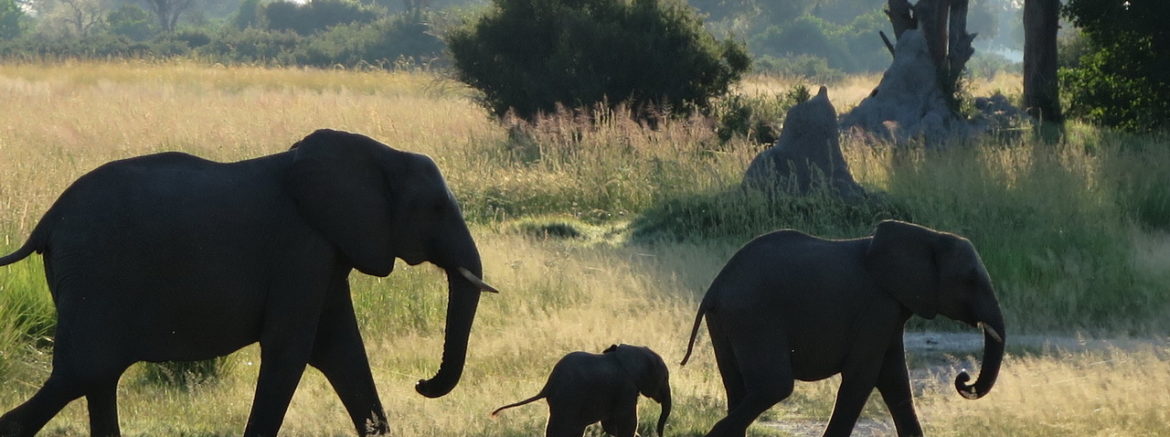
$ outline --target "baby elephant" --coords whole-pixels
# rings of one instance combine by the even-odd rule
[[[550,410],[545,437],[582,437],[587,426],[600,421],[605,432],[618,437],[634,437],[637,424],[637,402],[639,393],[661,403],[661,411],[657,425],[657,433],[661,437],[671,409],[671,393],[669,385],[669,372],[662,358],[648,347],[624,345],[611,345],[601,355],[579,351],[570,353],[555,365],[545,385],[537,395],[519,402],[503,406],[492,412],[493,417],[502,410],[546,398]]]

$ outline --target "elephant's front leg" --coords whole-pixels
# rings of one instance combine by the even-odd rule
[[[288,331],[283,334],[270,334],[261,340],[261,363],[255,396],[244,436],[249,437],[276,437],[292,397],[305,369],[311,353],[314,324],[311,329],[302,328]]]
[[[90,425],[91,437],[117,437],[121,435],[118,421],[117,402],[116,394],[117,390],[118,377],[97,385],[86,396]]]
[[[842,381],[838,391],[833,411],[828,425],[823,435],[827,437],[846,437],[850,436],[858,418],[876,383],[880,363],[874,362],[862,368],[851,371],[842,372]]]
[[[601,424],[604,431],[609,434],[616,437],[635,437],[637,426],[637,412],[636,405],[625,409],[618,415],[602,420]]]
[[[899,334],[896,344],[887,351],[877,383],[877,387],[894,421],[899,437],[923,436],[923,433],[914,409],[911,388],[906,364],[903,344]]]
[[[328,286],[340,272],[319,271],[319,275],[310,274],[314,270],[306,269],[306,276],[286,276],[271,292],[269,305],[265,312],[265,320],[260,337],[261,363],[255,396],[244,437],[275,437],[279,430],[294,392],[311,357]]]
[[[366,353],[353,310],[348,283],[343,279],[330,290],[317,332],[317,337],[310,363],[324,374],[336,391],[351,418],[359,435],[385,435],[389,433],[388,423],[384,410],[377,393]]]

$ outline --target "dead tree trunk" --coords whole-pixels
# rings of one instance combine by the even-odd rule
[[[949,136],[967,131],[965,120],[958,112],[958,84],[966,64],[974,52],[972,42],[976,35],[967,33],[966,24],[968,0],[920,0],[912,7],[907,0],[888,0],[886,13],[892,25],[898,47],[886,42],[894,56],[894,61],[873,93],[842,119],[842,127],[849,129],[858,128],[862,131],[896,141],[917,138],[932,146],[938,146]]]
[[[1024,48],[1023,99],[1026,112],[1035,119],[1042,122],[1062,123],[1063,119],[1059,99],[1057,71],[1057,38],[1060,0],[1025,0],[1023,8],[1023,23],[1025,35]]]

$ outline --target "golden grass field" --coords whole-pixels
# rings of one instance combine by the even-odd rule
[[[497,406],[534,395],[557,359],[573,350],[597,351],[618,342],[651,346],[671,365],[675,407],[666,433],[673,436],[702,436],[724,411],[722,388],[704,329],[690,364],[678,368],[699,296],[740,241],[630,242],[623,227],[669,192],[718,190],[736,181],[758,147],[739,140],[718,148],[703,123],[678,121],[653,131],[618,118],[571,141],[561,138],[574,127],[545,127],[533,144],[509,140],[509,132],[473,102],[474,92],[441,76],[417,72],[360,72],[122,62],[0,65],[0,251],[17,248],[53,200],[74,179],[106,161],[165,150],[179,150],[226,162],[280,152],[314,129],[326,127],[361,132],[394,147],[432,155],[467,210],[484,260],[485,278],[503,292],[482,298],[463,381],[449,396],[432,400],[416,395],[412,386],[438,368],[444,282],[435,268],[401,266],[385,280],[353,274],[355,302],[379,391],[396,436],[529,436],[541,434],[546,413],[543,403],[511,410],[494,419],[487,414]],[[1009,314],[1009,329],[1023,323],[1034,337],[1139,336],[1116,345],[1056,346],[1011,343],[996,388],[984,400],[968,401],[955,394],[950,382],[960,369],[978,363],[969,350],[911,351],[918,414],[930,436],[1170,436],[1170,340],[1155,321],[1116,322],[1100,332],[1081,326],[1064,330],[1017,312]],[[119,391],[122,430],[127,436],[238,436],[246,421],[258,366],[254,345],[231,356],[222,377],[183,388],[150,382],[139,365],[123,376]],[[953,165],[1006,180],[1004,188],[1030,183],[1023,173],[990,171],[1051,159],[1084,182],[1070,190],[1089,200],[1069,201],[1071,212],[1092,206],[1106,165],[1074,151],[1045,158],[1015,148],[971,156],[962,154],[934,159],[981,161]],[[749,432],[760,436],[819,435],[830,414],[837,382],[798,383],[794,395],[771,410]],[[284,436],[333,436],[353,433],[340,402],[319,373],[308,370],[283,423]],[[49,349],[17,338],[4,345],[5,328],[0,330],[0,410],[7,411],[25,400],[49,374]],[[1170,281],[1170,238],[1159,232],[1126,227],[1117,231],[1145,279],[1132,284],[1153,301]],[[897,192],[907,178],[893,175],[891,155],[847,144],[847,155],[860,183]],[[19,295],[49,304],[37,257],[0,269],[0,306]],[[570,218],[589,231],[583,239],[540,238],[517,231],[517,218]],[[84,435],[88,432],[84,401],[78,399],[48,424],[42,436]],[[892,422],[875,393],[854,435],[892,435]],[[864,97],[878,77],[862,77],[829,88],[840,113]],[[1032,305],[1054,292],[1008,283],[1004,304]],[[783,93],[793,80],[757,77],[743,81],[739,93]],[[1018,90],[1019,77],[974,83],[975,90]],[[642,435],[650,435],[658,405],[641,400]],[[1076,276],[1089,261],[1043,256]],[[935,320],[918,328],[951,332],[956,325]],[[1079,308],[1076,301],[1036,317]]]

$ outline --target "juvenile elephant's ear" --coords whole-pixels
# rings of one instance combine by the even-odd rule
[[[314,132],[293,146],[293,163],[286,183],[296,202],[299,210],[309,224],[339,248],[356,269],[364,273],[379,276],[388,275],[393,268],[394,258],[391,247],[389,190],[379,162],[378,149],[386,147],[369,138],[360,135],[323,129]]]
[[[640,393],[652,397],[657,397],[662,389],[661,384],[665,377],[666,367],[664,362],[652,351],[645,347],[626,345],[613,345],[604,353],[613,354],[624,371],[632,377]]]
[[[929,319],[934,318],[938,311],[939,271],[936,252],[940,233],[924,227],[904,222],[888,220],[880,223],[875,231],[865,258],[866,268],[875,279],[876,284],[919,316]]]

